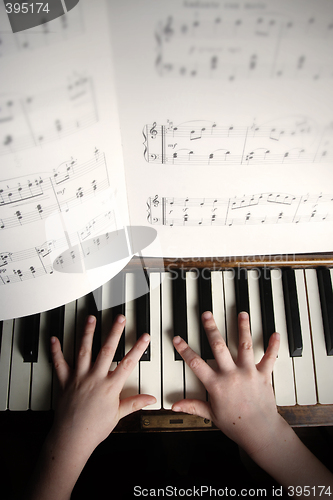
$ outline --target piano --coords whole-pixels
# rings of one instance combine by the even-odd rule
[[[141,392],[153,394],[157,399],[156,404],[126,417],[117,426],[114,432],[136,432],[215,429],[213,423],[194,415],[176,414],[169,410],[174,402],[184,397],[207,399],[206,391],[173,348],[172,339],[173,335],[181,335],[209,364],[214,365],[210,348],[201,326],[200,315],[204,310],[211,310],[233,356],[237,354],[237,313],[242,310],[249,312],[256,362],[261,358],[271,333],[278,330],[281,335],[281,344],[273,375],[273,385],[278,411],[293,426],[326,426],[333,423],[333,260],[332,254],[321,254],[265,259],[251,256],[247,259],[232,258],[165,260],[163,269],[159,268],[155,259],[144,259],[134,258],[122,272],[95,292],[59,308],[36,315],[0,322],[0,421],[30,422],[38,426],[43,422],[51,425],[58,388],[50,357],[49,340],[51,335],[57,335],[61,341],[65,358],[73,365],[85,318],[89,314],[97,315],[97,322],[92,357],[96,356],[114,317],[122,312],[127,318],[125,331],[110,369],[114,368],[143,332],[148,331],[151,335],[151,343],[123,389],[123,397]],[[145,287],[146,292],[135,299],[138,287]]]

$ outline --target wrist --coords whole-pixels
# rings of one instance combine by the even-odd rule
[[[44,452],[50,455],[51,460],[55,460],[57,457],[67,463],[85,464],[94,450],[94,447],[90,446],[88,441],[85,441],[83,437],[77,439],[76,435],[71,428],[60,427],[53,427],[48,435],[44,444]]]

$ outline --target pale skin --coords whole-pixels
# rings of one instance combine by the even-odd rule
[[[330,486],[333,492],[333,476],[310,452],[301,442],[291,428],[277,412],[271,381],[271,375],[279,347],[279,334],[273,334],[263,359],[255,366],[248,315],[242,312],[238,319],[239,335],[238,357],[235,363],[217,327],[211,313],[205,312],[201,318],[216,361],[216,369],[212,369],[179,337],[174,338],[174,346],[205,386],[210,396],[209,403],[196,400],[181,400],[173,405],[173,410],[196,414],[212,420],[218,428],[240,446],[265,470],[283,486]],[[29,492],[25,497],[31,500],[69,500],[74,486],[86,462],[93,451],[111,432],[121,418],[156,401],[154,396],[144,394],[120,400],[120,393],[128,376],[149,344],[149,334],[144,334],[113,372],[108,371],[125,324],[125,317],[119,316],[113,326],[109,335],[94,364],[91,363],[92,342],[95,326],[95,317],[89,317],[84,332],[75,370],[71,370],[64,359],[58,339],[52,338],[51,348],[53,361],[62,392],[57,407],[54,424],[46,440]],[[315,497],[310,489],[310,497]]]

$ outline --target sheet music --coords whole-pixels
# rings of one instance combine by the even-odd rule
[[[62,17],[36,28],[13,34],[1,2],[0,9],[1,28],[0,39],[1,81],[0,106],[0,319],[18,317],[49,309],[71,301],[95,289],[119,272],[132,256],[124,254],[123,260],[111,261],[116,232],[128,223],[123,164],[108,25],[104,2],[98,2],[98,8],[88,1],[81,1],[78,6]],[[110,260],[104,261],[107,253]]]
[[[314,0],[212,1],[171,0],[166,2],[124,0],[121,5],[109,4],[126,174],[128,199],[132,224],[148,223],[158,230],[164,257],[182,257],[266,254],[332,251],[332,144],[333,125],[332,92],[333,68],[333,7],[326,2]]]
[[[97,1],[82,0],[67,15],[39,27],[13,34],[5,14],[0,19],[0,56],[2,71],[0,102],[0,319],[16,317],[52,308],[86,294],[108,280],[125,265],[131,255],[106,265],[105,256],[127,224],[158,230],[158,241],[142,251],[146,256],[187,257],[266,254],[332,251],[332,152],[333,8],[324,0],[269,0],[253,1],[149,0]]]

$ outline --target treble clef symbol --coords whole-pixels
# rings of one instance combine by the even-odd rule
[[[156,124],[157,126],[156,122],[154,122],[152,128],[150,130],[151,138],[154,139],[155,139],[158,133],[156,129]]]
[[[153,206],[156,208],[158,208],[159,204],[160,203],[158,199],[158,195],[155,195],[154,199],[153,200]]]

